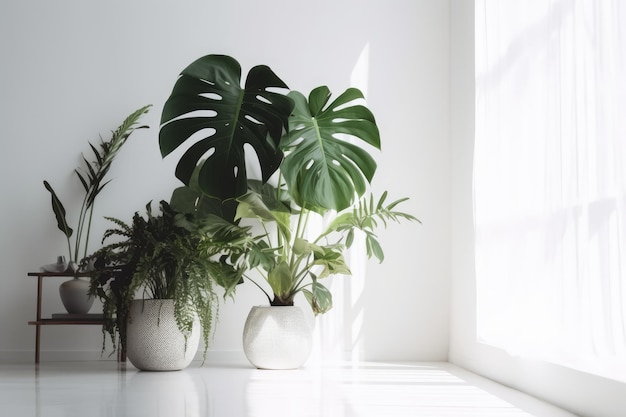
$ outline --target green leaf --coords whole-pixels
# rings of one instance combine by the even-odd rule
[[[44,180],[43,184],[50,193],[52,202],[52,208],[56,218],[58,227],[65,235],[69,239],[73,233],[73,229],[69,227],[66,218],[66,211],[63,205],[51,186],[48,182]]]
[[[342,274],[351,275],[351,271],[348,267],[342,254],[343,250],[343,246],[337,245],[339,246],[320,247],[321,251],[315,251],[314,260],[313,264],[316,265],[323,266],[323,270],[318,277],[320,279],[337,274]]]
[[[221,256],[219,264],[213,266],[212,274],[211,278],[215,280],[217,284],[225,289],[224,298],[229,297],[233,297],[237,286],[243,282],[243,271],[234,268],[226,262],[227,256]]]
[[[276,208],[275,210],[270,209],[266,203],[265,199],[269,198],[267,194],[260,194],[254,191],[250,191],[237,199],[238,204],[235,219],[236,220],[243,218],[255,218],[265,222],[276,222],[279,232],[286,241],[291,241],[291,212],[283,205],[277,205],[275,199],[271,199],[272,206]]]
[[[313,252],[313,246],[315,245],[309,244],[311,243],[306,240],[301,238],[295,238],[294,241],[293,246],[292,246],[294,254],[299,255],[307,255]]]
[[[383,209],[384,205],[384,201],[385,201],[388,194],[388,192],[386,191],[384,191],[379,200],[377,204],[377,205],[376,209],[380,211],[381,210]],[[373,199],[373,196],[372,197]]]
[[[275,266],[268,274],[268,281],[274,293],[279,296],[279,298],[283,299],[290,295],[294,282],[294,278],[291,270],[286,262],[282,261]]]
[[[193,190],[191,187],[183,186],[184,187],[179,187],[174,190],[170,199],[170,207],[176,211],[183,213],[195,213],[197,205],[198,200],[201,195],[198,191]]]
[[[263,183],[260,181],[250,179],[248,183],[250,191],[253,191],[260,195],[260,198],[268,209],[274,212],[284,212],[294,214],[291,205],[291,201],[288,192],[282,187],[277,188],[268,183]]]
[[[248,261],[250,268],[255,268],[260,265],[264,270],[269,271],[273,269],[276,264],[275,250],[268,246],[267,242],[260,240],[251,246],[248,255]]]
[[[379,243],[376,239],[374,235],[368,234],[366,237],[366,245],[368,257],[370,258],[374,255],[381,263],[384,259],[384,254],[382,248]]]
[[[251,191],[236,199],[238,200],[238,205],[235,219],[248,218],[257,218],[265,222],[272,221],[276,221],[276,218],[272,212],[267,206],[259,193]]]
[[[332,222],[328,225],[326,234],[331,231],[340,230],[347,227],[354,225],[354,220],[356,217],[353,211],[351,211],[342,213],[334,218]]]
[[[330,291],[324,286],[315,280],[314,280],[312,284],[311,290],[303,289],[302,291],[305,297],[309,303],[315,315],[323,314],[329,311],[332,307],[332,295]]]
[[[351,206],[357,198],[363,195],[376,170],[376,163],[365,146],[380,148],[380,136],[373,115],[366,107],[352,103],[364,97],[358,89],[351,88],[347,90],[326,107],[330,94],[327,87],[323,86],[312,91],[308,102],[301,93],[293,91],[288,94],[295,101],[295,107],[289,121],[289,132],[281,141],[281,148],[286,155],[281,167],[281,172],[284,177],[294,201],[300,206],[323,214],[327,210],[341,211]],[[359,140],[357,146],[340,136]]]
[[[215,215],[219,216],[225,219],[234,219],[235,211],[234,201],[222,202],[217,199],[206,196],[199,188],[197,184],[197,178],[192,178],[191,185],[179,187],[173,191],[170,201],[170,206],[175,210],[182,213],[194,214],[200,222],[207,217]]]
[[[345,243],[347,248],[350,248],[352,245],[354,241],[354,229],[350,229],[347,234],[346,237]]]
[[[224,200],[241,196],[247,192],[247,169],[244,148],[247,144],[255,153],[260,165],[262,180],[266,181],[278,168],[283,156],[278,146],[282,134],[288,127],[287,121],[293,107],[292,101],[282,94],[272,91],[276,88],[287,88],[286,84],[267,66],[256,66],[250,70],[244,87],[240,87],[241,77],[241,67],[235,59],[221,55],[207,55],[195,61],[182,71],[162,112],[159,142],[162,156],[165,157],[185,143],[186,150],[177,164],[176,175],[187,186],[196,171],[200,189],[209,196]]]
[[[89,186],[87,182],[81,173],[77,170],[75,170],[75,172],[84,188],[85,192],[88,192],[89,190]]]

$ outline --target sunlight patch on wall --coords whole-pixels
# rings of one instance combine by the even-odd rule
[[[364,296],[367,260],[364,237],[358,233],[350,250],[346,254],[346,262],[352,273],[352,276],[337,276],[324,283],[329,289],[333,295],[333,308],[330,312],[316,318],[316,324],[314,334],[315,341],[313,351],[308,363],[333,362],[347,359],[356,361],[364,359],[363,327],[364,315]],[[359,89],[366,97],[369,80],[369,69],[370,63],[369,42],[363,48],[357,59],[351,72],[350,81],[351,86]],[[345,136],[343,140],[355,142],[354,138]]]
[[[351,74],[350,80],[352,86],[357,88],[361,90],[366,97],[367,97],[369,79],[370,55],[370,47],[368,42],[363,48],[359,56]]]

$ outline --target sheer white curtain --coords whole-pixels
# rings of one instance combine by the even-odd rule
[[[478,335],[480,340],[506,349],[512,353],[591,368],[626,369],[626,3],[622,0],[476,0],[476,131],[474,177]]]

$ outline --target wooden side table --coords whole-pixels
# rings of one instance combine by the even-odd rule
[[[90,275],[83,273],[74,273],[74,274],[50,272],[29,272],[27,276],[32,276],[37,277],[38,281],[37,286],[37,298],[36,321],[28,321],[28,324],[36,326],[35,357],[35,363],[39,364],[40,358],[41,326],[46,325],[102,325],[104,321],[101,314],[72,315],[68,314],[60,314],[55,317],[49,318],[42,318],[42,296],[43,278],[48,277],[86,277]]]

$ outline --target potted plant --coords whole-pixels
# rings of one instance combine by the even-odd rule
[[[195,214],[174,210],[179,193],[175,192],[172,198],[172,206],[164,201],[160,201],[160,214],[153,214],[151,204],[147,204],[145,217],[136,212],[130,225],[116,218],[107,218],[117,226],[106,231],[103,240],[118,238],[86,259],[95,261],[96,274],[92,280],[91,292],[102,300],[105,323],[102,331],[110,336],[114,349],[119,348],[137,368],[145,370],[177,370],[188,366],[196,352],[201,331],[206,355],[210,336],[216,318],[218,305],[214,282],[240,281],[242,273],[235,265],[234,259],[245,249],[248,238],[247,231],[218,218],[197,220]]]
[[[76,228],[72,230],[66,218],[66,210],[60,199],[48,181],[43,181],[44,186],[51,196],[52,209],[56,219],[58,228],[66,237],[68,249],[68,258],[60,256],[57,264],[53,268],[45,267],[49,272],[78,273],[81,259],[87,255],[91,229],[96,199],[108,183],[106,177],[115,158],[127,140],[134,131],[149,127],[144,125],[138,125],[139,118],[148,112],[151,105],[146,105],[130,114],[113,133],[108,141],[100,140],[99,147],[89,143],[95,159],[90,162],[82,155],[84,166],[74,170],[84,189],[84,194],[80,207]],[[61,284],[60,293],[62,301],[69,313],[82,314],[89,312],[94,299],[86,296],[89,283],[75,276],[73,280],[67,281]],[[70,244],[73,236],[75,245]]]
[[[96,160],[89,162],[83,154],[84,166],[74,170],[84,189],[84,195],[80,207],[76,228],[72,229],[67,221],[65,207],[50,184],[44,180],[44,186],[51,193],[52,209],[57,221],[57,226],[65,236],[67,241],[69,266],[75,270],[83,257],[87,256],[90,233],[96,199],[109,182],[105,180],[115,158],[132,133],[139,129],[149,128],[145,125],[137,126],[140,118],[149,111],[150,105],[146,105],[130,114],[112,134],[111,138],[107,141],[100,139],[99,148],[89,142],[89,144]],[[74,244],[72,249],[71,237],[74,237]]]
[[[303,293],[315,314],[326,313],[332,306],[332,294],[321,281],[330,275],[351,273],[342,255],[352,244],[357,230],[364,233],[368,256],[383,260],[383,252],[375,233],[377,227],[386,225],[388,221],[418,220],[411,215],[395,209],[404,199],[386,203],[386,192],[377,200],[367,192],[377,166],[370,152],[380,148],[379,132],[373,114],[360,102],[364,95],[357,89],[351,87],[331,102],[329,89],[324,86],[314,89],[307,98],[297,90],[282,94],[277,89],[288,90],[287,86],[267,65],[251,68],[244,87],[240,86],[241,67],[232,57],[218,55],[208,55],[197,60],[182,71],[163,110],[159,137],[161,152],[164,157],[184,143],[187,147],[177,165],[176,176],[186,184],[196,184],[204,195],[215,200],[216,213],[229,220],[253,219],[260,222],[263,232],[256,237],[244,260],[247,277],[266,293],[270,306],[293,306],[295,294]],[[252,323],[268,321],[256,318],[262,312],[257,307],[251,313],[244,329],[244,351],[255,366],[265,368],[297,368],[308,355],[310,344],[306,336],[295,336],[293,341],[276,343],[271,337],[261,336]],[[259,179],[249,178],[245,148],[255,151],[260,171]],[[309,223],[315,215],[324,218],[329,226],[313,234]],[[292,344],[301,348],[302,353],[292,355],[275,348]],[[250,272],[256,270],[270,287],[268,292]],[[270,340],[264,347],[257,344]],[[196,132],[209,132],[199,137]]]

